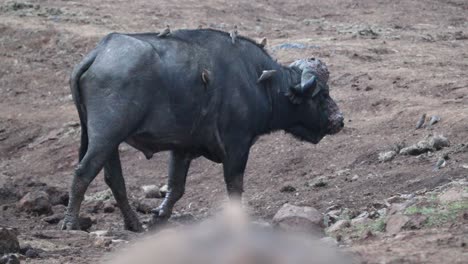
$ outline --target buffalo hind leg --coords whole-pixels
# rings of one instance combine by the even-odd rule
[[[136,214],[132,209],[129,203],[127,196],[125,182],[124,178],[123,178],[121,165],[118,148],[116,148],[110,155],[107,161],[104,166],[104,170],[105,182],[109,186],[120,209],[124,220],[125,229],[136,232],[140,232],[144,230]]]
[[[169,170],[168,187],[168,191],[162,204],[157,208],[153,210],[153,224],[164,222],[171,216],[173,208],[176,202],[184,195],[186,179],[188,171],[192,158],[191,156],[185,153],[176,151],[171,151],[170,154]]]
[[[102,145],[89,146],[89,148],[77,167],[75,172],[70,190],[70,197],[69,202],[62,227],[65,230],[78,230],[80,229],[78,217],[81,204],[84,198],[84,195],[89,185],[103,167],[111,152],[114,147],[112,146],[102,144]]]

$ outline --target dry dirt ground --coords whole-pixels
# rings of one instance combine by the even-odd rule
[[[339,134],[325,138],[318,146],[300,142],[283,133],[276,133],[262,137],[253,147],[246,173],[244,202],[253,216],[269,221],[283,203],[312,206],[323,212],[333,204],[358,212],[393,195],[423,192],[468,176],[468,153],[462,144],[468,144],[468,2],[464,0],[363,1],[341,0],[328,1],[268,0],[251,1],[185,0],[175,1],[71,0],[12,1],[0,0],[0,206],[0,225],[18,228],[22,242],[39,240],[48,245],[48,253],[34,259],[25,259],[26,263],[87,263],[95,261],[105,254],[105,250],[89,242],[87,235],[70,233],[41,235],[40,230],[57,228],[42,221],[43,216],[37,216],[18,211],[14,204],[27,192],[53,186],[60,192],[68,189],[76,162],[79,137],[78,117],[70,96],[68,77],[72,67],[106,34],[112,32],[142,32],[159,31],[168,23],[172,29],[206,27],[228,30],[237,24],[240,34],[256,39],[268,37],[268,51],[283,64],[304,57],[319,57],[328,64],[331,74],[331,93],[346,116],[345,129]],[[436,228],[415,230],[405,238],[395,238],[384,233],[370,239],[350,239],[346,246],[367,263],[456,263],[467,257],[466,242],[454,243],[468,235],[466,215]],[[190,214],[201,220],[216,210],[218,201],[226,198],[221,166],[200,158],[194,162],[189,173],[186,194],[176,206],[178,215]],[[159,153],[149,160],[128,146],[122,146],[121,155],[125,178],[132,202],[142,196],[140,188],[143,184],[165,184],[167,153]],[[402,143],[412,144],[430,134],[443,135],[449,139],[451,153],[444,169],[433,171],[439,153],[410,156],[399,155],[389,162],[378,161],[378,154]],[[81,209],[96,221],[91,230],[123,230],[120,214],[87,208]],[[415,124],[422,113],[441,116],[441,121],[433,126],[415,130]],[[106,190],[102,175],[98,176],[89,189],[88,194]],[[308,183],[321,176],[326,178],[327,186],[315,187]],[[288,193],[279,191],[285,186],[293,186]],[[150,216],[140,214],[142,220]]]

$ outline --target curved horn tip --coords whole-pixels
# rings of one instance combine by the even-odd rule
[[[257,83],[259,83],[272,77],[277,71],[275,70],[264,70],[259,78],[258,77]]]
[[[318,94],[318,89],[314,89],[317,87],[317,78],[314,76],[311,78],[306,82],[302,85],[301,84],[301,89],[303,93],[306,93],[312,90],[314,90],[314,96],[317,92]]]

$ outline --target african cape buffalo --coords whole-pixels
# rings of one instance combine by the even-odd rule
[[[70,81],[72,95],[78,111],[81,125],[81,144],[79,152],[79,164],[76,169],[70,192],[70,199],[62,229],[79,229],[78,215],[87,187],[103,167],[105,181],[112,191],[124,218],[125,228],[134,231],[141,231],[142,227],[135,213],[129,205],[118,150],[119,143],[125,142],[142,152],[149,159],[156,152],[170,150],[168,191],[162,205],[154,210],[154,221],[164,220],[170,217],[174,204],[183,196],[187,173],[192,159],[201,156],[223,165],[224,178],[229,197],[240,197],[243,190],[243,177],[250,149],[258,136],[279,130],[284,130],[302,140],[316,144],[326,135],[337,133],[343,126],[343,116],[329,95],[328,84],[328,69],[319,59],[301,59],[288,66],[282,66],[270,57],[262,46],[247,38],[238,35],[234,43],[228,33],[210,29],[180,30],[160,35],[153,33],[131,34],[110,33],[73,70]]]

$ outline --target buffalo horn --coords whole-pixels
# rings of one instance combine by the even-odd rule
[[[258,77],[257,83],[259,83],[272,77],[276,72],[276,70],[264,70],[259,78]]]
[[[312,72],[304,71],[303,71],[301,79],[301,84],[294,87],[294,89],[297,93],[302,94],[308,94],[312,91],[312,97],[316,95],[320,90],[321,89],[317,89],[317,78]]]

